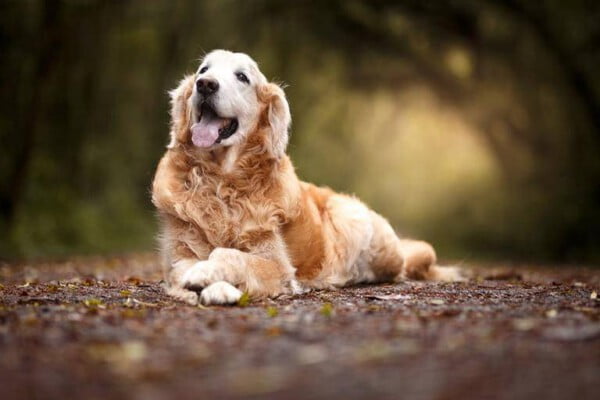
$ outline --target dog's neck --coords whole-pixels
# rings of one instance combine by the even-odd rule
[[[186,160],[183,164],[190,168],[195,165],[200,166],[203,173],[209,175],[217,175],[223,178],[229,177],[238,180],[268,178],[277,167],[279,161],[267,152],[262,137],[258,136],[253,136],[241,144],[214,149],[209,151],[196,149],[188,147],[181,147]]]
[[[240,151],[239,145],[234,145],[236,146],[231,146],[217,149],[210,151],[210,157],[213,162],[220,166],[223,173],[228,174],[234,171],[237,162],[239,157]]]

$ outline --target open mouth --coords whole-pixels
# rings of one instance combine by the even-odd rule
[[[191,126],[192,136],[192,141],[195,146],[205,148],[210,147],[233,135],[239,126],[237,118],[226,118],[220,117],[210,105],[205,102],[203,102],[200,107],[200,119]]]

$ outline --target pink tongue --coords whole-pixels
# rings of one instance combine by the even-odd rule
[[[219,135],[219,129],[221,128],[222,122],[219,118],[208,120],[208,118],[202,118],[200,122],[196,123],[191,127],[192,135],[192,141],[195,146],[200,147],[209,147],[213,145],[217,139]]]

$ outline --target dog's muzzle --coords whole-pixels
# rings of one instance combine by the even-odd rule
[[[206,99],[200,103],[199,110],[200,119],[190,128],[192,133],[191,138],[193,144],[198,147],[207,148],[220,143],[231,136],[237,131],[239,124],[237,118],[224,118],[219,116]]]

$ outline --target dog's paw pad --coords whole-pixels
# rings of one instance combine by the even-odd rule
[[[234,304],[239,301],[243,294],[241,291],[229,283],[222,281],[213,283],[202,290],[200,297],[201,303],[205,305],[215,305]]]

